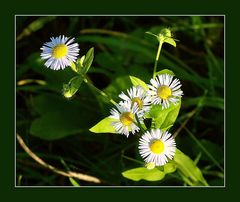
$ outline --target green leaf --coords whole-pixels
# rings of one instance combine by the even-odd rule
[[[156,75],[167,74],[174,76],[176,75],[173,73],[174,72],[168,69],[164,69],[162,70],[157,72]]]
[[[30,130],[31,135],[46,140],[54,140],[69,136],[70,135],[78,134],[82,132],[86,132],[90,126],[96,122],[99,115],[96,111],[98,108],[98,106],[92,105],[91,101],[85,98],[83,99],[65,99],[62,95],[58,94],[48,93],[41,93],[41,95],[33,97],[32,102],[33,107],[32,110],[40,116],[32,122]],[[86,110],[90,113],[86,113],[85,109]]]
[[[171,162],[169,162],[163,166],[155,167],[154,166],[152,167],[151,163],[145,165],[147,166],[144,167],[136,168],[128,170],[124,172],[122,172],[122,175],[127,178],[136,181],[142,180],[153,181],[157,181],[162,180],[165,176],[166,174],[175,172],[176,171],[176,167],[175,163]]]
[[[176,120],[177,117],[181,106],[181,99],[176,105],[172,104],[171,104],[169,108],[162,109],[162,105],[153,105],[148,115],[153,119],[153,123],[155,124],[155,128],[159,128],[163,130],[166,130],[172,126]]]
[[[163,42],[167,43],[175,47],[176,47],[176,43],[174,39],[172,38],[172,34],[170,29],[166,28],[162,29],[159,35],[160,36],[158,37],[163,39]]]
[[[71,65],[71,66],[73,70],[74,71],[81,75],[81,74],[85,75],[88,71],[92,64],[94,57],[94,48],[90,48],[86,55],[84,55],[76,61],[76,65],[74,64]]]
[[[46,113],[50,112],[63,111],[79,111],[80,114],[83,113],[83,108],[88,110],[88,111],[92,113],[87,114],[92,116],[90,117],[96,117],[96,111],[98,108],[98,106],[91,106],[95,103],[90,101],[91,98],[87,99],[85,97],[79,101],[80,100],[72,99],[65,99],[62,95],[58,94],[50,93],[41,93],[41,95],[33,97],[32,102],[33,106],[33,110],[37,112],[38,114],[43,115]],[[90,105],[89,107],[88,104]]]
[[[78,71],[78,66],[75,66],[77,65],[73,62],[71,62],[70,67],[71,67],[73,71],[77,73]]]
[[[83,63],[85,59],[86,56],[84,55],[79,59],[79,63],[81,67],[83,67]]]
[[[71,177],[69,177],[69,180],[72,185],[75,186],[79,187],[80,186],[78,182]]]
[[[140,168],[131,169],[121,173],[126,178],[136,181],[142,180],[153,181],[157,181],[161,180],[165,177],[165,173],[156,168],[150,170],[144,167],[138,167]]]
[[[84,74],[83,69],[83,61],[85,57],[85,56],[84,54],[81,58],[77,59],[76,64],[77,65],[73,64],[71,66],[73,70],[74,71],[79,74]]]
[[[175,47],[176,47],[176,43],[174,39],[172,38],[168,38],[167,36],[164,40],[164,42],[169,44]]]
[[[81,132],[85,129],[86,130],[87,125],[86,120],[83,115],[82,113],[82,117],[78,111],[54,111],[56,112],[51,112],[43,114],[40,118],[34,120],[31,125],[30,132],[32,135],[40,138],[46,140],[54,140],[58,139]]]
[[[149,89],[146,83],[140,79],[136,77],[132,76],[129,76],[131,81],[134,86],[136,86],[140,85],[142,87],[146,90],[148,90]]]
[[[183,178],[189,180],[187,181],[189,185],[203,185],[208,186],[208,185],[202,174],[201,170],[195,165],[193,160],[192,160],[186,155],[179,150],[177,148],[173,161],[176,165],[177,168],[181,174]]]
[[[83,81],[83,78],[80,76],[76,76],[74,77],[70,80],[68,84],[63,84],[63,95],[67,98],[69,98],[73,96],[78,90],[80,86]]]
[[[149,31],[148,31],[146,32],[145,33],[153,36],[157,38],[159,37],[155,34]]]
[[[162,29],[158,35],[156,35],[151,32],[146,32],[146,33],[151,35],[157,38],[160,43],[164,43],[164,42],[169,44],[175,47],[176,47],[176,43],[174,39],[172,38],[172,34],[170,29],[166,28],[165,28],[163,29]]]
[[[175,172],[176,171],[176,167],[175,163],[169,162],[165,164],[164,167],[164,171],[166,174]]]
[[[85,75],[91,66],[94,58],[94,48],[92,48],[94,47],[90,48],[85,57],[82,63],[83,69],[83,73],[84,71]]]
[[[98,123],[96,125],[89,129],[91,132],[98,133],[116,133],[116,131],[114,127],[112,126],[112,122],[116,120],[115,119],[108,117],[105,118]]]
[[[132,86],[132,84],[129,78],[129,76],[122,76],[120,77],[119,77],[113,80],[111,84],[107,86],[108,87],[104,89],[104,91],[108,96],[114,100],[119,100],[119,95],[121,91],[127,92],[125,91]],[[102,96],[99,98],[103,100],[105,99],[102,99]]]

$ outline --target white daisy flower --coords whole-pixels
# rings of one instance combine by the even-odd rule
[[[137,103],[138,107],[138,109],[144,111],[142,112],[146,112],[150,110],[150,98],[151,97],[147,96],[145,89],[140,86],[136,86],[138,87],[133,86],[133,87],[129,89],[131,90],[127,90],[128,95],[122,92],[119,96],[122,99],[126,101],[130,101],[132,103],[132,107],[134,103]]]
[[[176,145],[175,141],[171,136],[171,134],[167,132],[163,132],[159,129],[152,129],[151,132],[148,131],[143,134],[139,141],[139,150],[140,154],[146,163],[153,163],[157,166],[161,166],[167,163],[168,159],[172,159],[175,154],[176,149]]]
[[[68,40],[69,38],[63,35],[55,38],[53,37],[49,38],[52,40],[50,42],[46,42],[41,48],[42,52],[40,56],[44,60],[48,60],[45,62],[45,66],[51,69],[56,70],[63,69],[68,66],[70,66],[71,62],[75,62],[77,58],[79,50],[79,45],[76,43],[72,43],[74,42],[74,38]]]
[[[121,102],[118,104],[116,104],[116,110],[115,108],[111,109],[110,113],[111,113],[110,117],[116,119],[112,124],[116,130],[117,133],[120,133],[126,135],[128,138],[130,130],[131,131],[133,135],[134,133],[139,131],[141,129],[136,125],[137,121],[135,115],[137,116],[141,124],[143,122],[142,118],[143,116],[143,112],[141,109],[139,112],[138,107],[136,102],[133,106],[132,106],[130,101],[124,101],[126,102]]]
[[[150,80],[151,85],[148,85],[149,89],[150,88],[148,92],[147,93],[150,97],[151,95],[151,100],[153,104],[162,104],[162,109],[167,108],[170,106],[170,102],[174,104],[175,105],[183,95],[183,91],[180,89],[181,85],[179,80],[175,78],[173,81],[173,76],[168,74],[161,74],[163,75],[158,75],[157,78],[153,79]]]

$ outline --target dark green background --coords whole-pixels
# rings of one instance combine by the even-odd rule
[[[36,2],[30,1],[25,1],[7,2],[2,8],[0,21],[1,27],[1,77],[0,81],[1,91],[1,95],[0,104],[1,108],[0,147],[0,176],[1,198],[11,200],[23,201],[38,200],[44,201],[52,200],[56,201],[60,199],[65,201],[80,200],[86,200],[91,201],[95,196],[95,200],[115,200],[120,196],[123,201],[128,199],[136,201],[138,199],[151,200],[177,200],[192,201],[196,199],[216,201],[223,200],[231,200],[238,191],[237,185],[239,177],[237,171],[239,170],[238,153],[237,147],[239,138],[236,125],[238,118],[237,102],[239,89],[238,86],[239,65],[237,60],[239,52],[238,48],[239,40],[239,15],[238,6],[231,1],[224,3],[220,1],[193,1],[167,1],[153,0],[146,1],[142,0],[136,1],[110,1],[106,3],[102,1],[62,1],[40,1]],[[14,14],[90,14],[155,14],[159,15],[164,14],[226,14],[226,102],[226,173],[226,188],[123,188],[83,188],[79,189],[73,188],[14,188],[14,144],[15,140],[14,129],[14,46]]]

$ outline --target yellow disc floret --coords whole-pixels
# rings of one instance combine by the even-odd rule
[[[134,119],[134,115],[130,112],[125,112],[120,115],[120,120],[123,125],[128,126],[129,126],[133,123]]]
[[[164,150],[164,143],[160,140],[154,140],[150,145],[150,149],[153,153],[158,154],[162,153]]]
[[[143,102],[140,98],[136,97],[135,97],[130,101],[132,101],[132,105],[135,103],[137,103],[139,109],[142,109],[143,103]]]
[[[157,94],[160,98],[165,100],[169,98],[172,94],[172,90],[167,86],[163,86],[165,85],[161,86],[157,89]]]
[[[56,58],[57,59],[61,58],[67,55],[68,51],[68,47],[64,44],[60,44],[56,46],[52,49],[52,56]]]

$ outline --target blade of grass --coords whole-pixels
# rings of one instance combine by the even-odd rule
[[[52,21],[57,17],[55,16],[48,16],[44,17],[40,17],[36,20],[30,23],[17,37],[16,41],[18,41],[25,37],[30,35],[34,32],[38,31],[39,30],[46,24]]]
[[[189,135],[196,143],[202,150],[212,161],[223,173],[224,171],[224,170],[220,164],[218,162],[208,151],[192,133],[188,128],[184,126],[184,128]]]
[[[224,110],[224,99],[220,97],[196,97],[194,98],[189,98],[185,99],[184,104],[184,106],[188,107],[190,106],[194,106],[198,105],[199,101],[201,100],[202,103],[201,104],[202,107],[211,107],[219,109]]]

